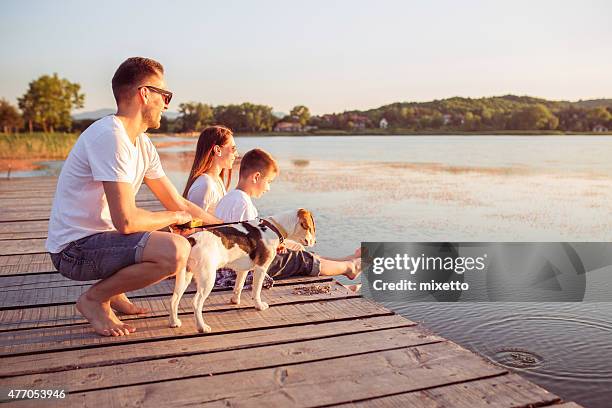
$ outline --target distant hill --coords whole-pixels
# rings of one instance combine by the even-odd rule
[[[93,111],[77,113],[72,115],[73,120],[83,120],[88,119],[95,120],[108,115],[116,113],[116,109],[103,108],[105,109],[100,109]],[[180,115],[176,112],[168,111],[163,114],[167,119],[173,120],[175,119]]]
[[[600,107],[612,108],[612,99],[595,99],[593,100],[581,100],[573,103],[573,104],[582,108],[589,109]]]
[[[75,120],[92,119],[94,120],[112,114],[116,112],[116,109],[98,109],[98,110],[73,114],[72,117]]]
[[[576,102],[551,100],[527,96],[505,95],[501,96],[476,98],[456,97],[452,97],[444,99],[425,102],[397,102],[364,111],[347,111],[344,113],[353,113],[370,115],[404,108],[437,110],[442,113],[458,113],[463,114],[469,111],[474,112],[482,111],[482,109],[489,109],[509,112],[519,110],[527,106],[540,104],[555,112],[570,108],[593,109],[599,107],[612,108],[612,99],[604,99],[582,100]]]
[[[363,111],[356,110],[311,118],[310,123],[321,129],[362,130],[379,127],[383,117],[389,129],[406,129],[416,131],[426,130],[463,131],[529,131],[534,130],[584,132],[606,132],[612,128],[612,99],[598,99],[575,102],[543,99],[529,96],[505,95],[501,96],[475,98],[455,97],[424,102],[398,102]]]

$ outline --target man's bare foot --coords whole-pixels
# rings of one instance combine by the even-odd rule
[[[150,310],[135,305],[129,300],[125,294],[120,294],[111,298],[110,305],[114,310],[123,314],[129,315],[144,314],[150,312]]]
[[[76,305],[77,310],[88,320],[96,332],[97,333],[103,336],[119,336],[128,335],[136,330],[134,327],[123,323],[119,320],[111,309],[109,302],[102,303],[89,299],[86,291],[78,298]]]
[[[348,278],[352,280],[356,279],[361,273],[361,260],[362,259],[358,258],[352,261],[348,262],[349,266],[349,267],[348,271],[343,274]]]

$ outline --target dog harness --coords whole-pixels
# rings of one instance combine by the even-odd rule
[[[280,225],[274,225],[274,223],[266,219],[264,219],[260,218],[260,220],[259,227],[264,226],[269,228],[277,235],[279,239],[279,243],[283,243],[287,235],[288,235]],[[283,230],[285,232],[284,234],[279,230]],[[271,216],[270,219],[272,219]]]

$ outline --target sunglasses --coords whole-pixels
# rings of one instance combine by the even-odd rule
[[[169,104],[172,98],[173,94],[172,92],[159,88],[153,86],[149,86],[145,85],[146,86],[142,86],[138,87],[139,91],[142,88],[146,88],[161,95],[166,105],[170,105]]]

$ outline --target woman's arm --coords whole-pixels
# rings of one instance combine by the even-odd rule
[[[222,222],[221,220],[190,201],[181,196],[168,178],[166,176],[156,179],[151,179],[145,178],[145,183],[164,206],[167,209],[173,211],[186,211],[191,214],[193,218],[197,218],[208,224],[213,224]]]

